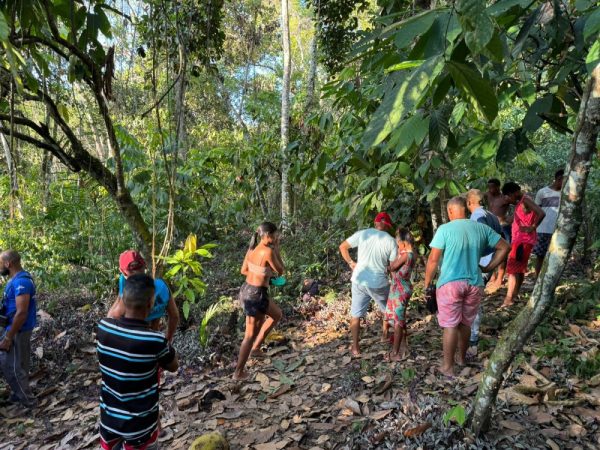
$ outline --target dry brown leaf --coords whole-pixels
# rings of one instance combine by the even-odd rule
[[[72,409],[68,408],[70,409],[67,409],[61,418],[61,421],[66,421],[70,420],[74,417],[74,413]]]
[[[374,382],[376,380],[373,377],[369,376],[363,376],[362,379],[365,383],[370,384]]]
[[[403,434],[406,437],[411,438],[416,437],[421,435],[428,429],[432,426],[431,422],[427,422],[417,426],[404,431]]]
[[[584,437],[587,433],[586,429],[582,426],[578,424],[570,424],[566,429],[567,432],[570,437]]]
[[[549,438],[544,442],[553,450],[560,450],[560,446],[553,441],[553,440]]]
[[[263,444],[271,440],[277,431],[279,427],[278,425],[273,425],[262,430],[255,435],[255,443],[258,444]]]
[[[388,431],[383,431],[381,432],[376,434],[372,436],[370,440],[372,444],[378,444],[382,442],[387,436],[388,435]]]
[[[291,386],[287,384],[283,384],[272,394],[269,397],[272,399],[278,398],[280,396],[290,391],[291,390]]]
[[[344,406],[349,409],[356,415],[362,415],[361,410],[359,405],[357,401],[351,398],[347,398],[344,403]]]
[[[509,430],[520,431],[518,432],[525,430],[525,427],[518,422],[509,420],[501,420],[499,423],[502,428],[511,429]]]
[[[287,430],[290,426],[290,422],[286,419],[285,419],[281,421],[280,426],[283,430]]]
[[[342,365],[347,365],[351,362],[352,358],[349,356],[344,356],[342,359]]]
[[[298,407],[303,404],[303,399],[299,396],[298,395],[294,395],[293,397],[292,395],[291,402],[292,406],[297,407]]]
[[[553,416],[545,412],[541,411],[538,411],[534,413],[529,415],[529,419],[534,422],[541,424],[551,423],[554,418]]]
[[[323,383],[321,387],[320,392],[323,393],[328,392],[331,388],[331,384],[327,383]]]
[[[394,410],[391,409],[386,409],[384,410],[376,411],[370,414],[369,417],[375,420],[380,420],[384,418],[388,415]]]
[[[330,436],[328,435],[321,435],[317,440],[317,444],[322,444],[326,442],[330,439]]]
[[[270,381],[268,377],[268,376],[261,372],[258,372],[255,377],[255,381],[259,382],[262,385],[268,385]]]

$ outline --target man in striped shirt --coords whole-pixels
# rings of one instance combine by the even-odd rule
[[[100,321],[97,332],[97,350],[102,379],[100,400],[101,418],[100,429],[101,445],[104,450],[130,449],[151,450],[158,448],[158,419],[159,415],[158,372],[159,367],[172,372],[178,370],[178,360],[175,352],[163,334],[152,330],[145,320],[153,305],[154,297],[154,280],[149,275],[139,274],[127,278],[123,292],[124,316],[118,319],[107,318]]]

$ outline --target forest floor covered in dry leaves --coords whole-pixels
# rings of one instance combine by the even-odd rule
[[[500,332],[519,309],[520,303],[510,310],[498,310],[504,290],[486,298],[479,355],[452,381],[440,380],[434,370],[441,356],[441,332],[434,317],[427,314],[418,298],[411,304],[409,332],[410,357],[406,361],[391,364],[383,360],[389,344],[380,343],[380,324],[370,312],[363,334],[361,359],[352,359],[348,349],[348,311],[350,300],[347,290],[314,299],[288,311],[287,318],[268,340],[267,359],[250,361],[251,381],[240,383],[230,380],[236,348],[242,337],[228,334],[225,327],[212,327],[212,349],[197,351],[197,330],[194,326],[176,337],[175,345],[182,351],[182,367],[176,375],[166,374],[161,392],[162,449],[187,449],[195,438],[209,431],[219,431],[228,440],[232,449],[420,449],[457,448],[597,449],[600,445],[600,391],[598,374],[600,333],[596,305],[574,310],[572,305],[583,301],[576,280],[567,280],[560,289],[555,313],[540,328],[521,356],[514,362],[500,395],[491,431],[482,439],[476,440],[459,424],[472,403],[486,361]],[[84,297],[60,298],[60,308],[53,316],[42,311],[53,298],[40,296],[41,325],[34,334],[33,388],[39,400],[39,407],[27,413],[9,405],[0,407],[0,449],[77,449],[98,447],[98,405],[100,377],[94,348],[94,326],[107,306]],[[0,400],[7,396],[4,385],[0,384]]]

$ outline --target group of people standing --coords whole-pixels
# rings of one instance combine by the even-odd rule
[[[453,377],[455,364],[465,365],[470,347],[476,353],[482,312],[481,303],[487,283],[492,292],[502,285],[505,272],[508,276],[508,288],[502,307],[512,306],[519,294],[528,266],[529,257],[532,252],[536,255],[535,274],[539,274],[556,224],[564,171],[558,170],[551,185],[541,189],[534,200],[524,194],[517,183],[507,182],[500,188],[500,180],[490,178],[486,194],[475,188],[464,195],[452,198],[447,204],[448,222],[438,228],[430,244],[430,251],[425,270],[424,290],[429,302],[436,304],[438,321],[443,330],[443,359],[438,371],[445,377]],[[413,249],[414,240],[409,230],[402,228],[397,229],[395,241],[391,235],[392,221],[388,213],[382,212],[375,217],[374,227],[357,232],[340,244],[340,253],[352,271],[351,340],[351,351],[354,356],[360,356],[360,319],[366,316],[371,298],[378,306],[383,316],[382,341],[386,341],[391,323],[394,327],[393,347],[387,358],[393,361],[401,360],[406,354],[406,312],[412,292],[411,275],[416,260]],[[351,248],[358,248],[357,261],[353,260],[350,254]],[[483,206],[487,202],[489,210]]]
[[[508,181],[501,189],[499,180],[489,179],[487,193],[472,189],[462,196],[452,198],[447,204],[448,222],[438,228],[430,244],[431,249],[425,270],[425,293],[430,301],[436,300],[438,324],[443,328],[443,360],[438,369],[444,377],[453,377],[455,364],[465,364],[469,345],[476,346],[485,284],[496,290],[502,283],[505,271],[508,275],[508,287],[503,306],[510,306],[517,299],[531,252],[538,257],[534,270],[539,273],[555,227],[563,179],[563,170],[556,172],[553,183],[539,191],[534,201],[523,193],[519,185]],[[100,392],[100,432],[102,449],[109,450],[123,448],[157,448],[160,429],[158,398],[161,372],[178,370],[178,360],[172,342],[179,320],[178,308],[165,281],[146,274],[146,262],[138,252],[129,249],[119,257],[119,293],[106,318],[99,322],[97,330],[97,353],[102,378]],[[339,245],[340,253],[352,271],[352,299],[350,311],[351,354],[360,357],[360,321],[367,313],[372,298],[383,314],[382,341],[387,342],[393,325],[392,349],[386,358],[398,362],[407,355],[407,311],[412,293],[412,274],[417,260],[413,237],[409,229],[400,227],[392,238],[392,218],[383,211],[375,217],[374,227],[356,232]],[[12,392],[9,401],[28,407],[36,406],[28,380],[32,330],[36,325],[36,288],[31,275],[22,268],[20,254],[12,249],[0,253],[0,275],[8,277],[0,312],[0,369]],[[264,357],[261,347],[269,333],[282,317],[282,311],[268,296],[270,279],[285,272],[280,250],[278,229],[273,223],[265,222],[258,227],[243,261],[241,272],[246,278],[238,297],[246,316],[246,327],[233,377],[236,381],[250,377],[245,365],[250,356],[257,358]],[[166,335],[160,332],[163,317],[167,318]],[[359,248],[356,260],[349,254],[352,248]],[[490,210],[483,206],[486,200]]]

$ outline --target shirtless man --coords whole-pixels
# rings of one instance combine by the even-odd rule
[[[511,232],[512,216],[509,215],[509,209],[510,205],[500,190],[501,184],[498,179],[492,178],[487,182],[488,188],[486,194],[486,198],[489,211],[493,213],[499,219],[503,234],[504,239],[509,243],[511,242]],[[503,261],[498,267],[497,271],[491,278],[487,288],[489,292],[496,292],[502,285],[506,269],[506,261]]]

